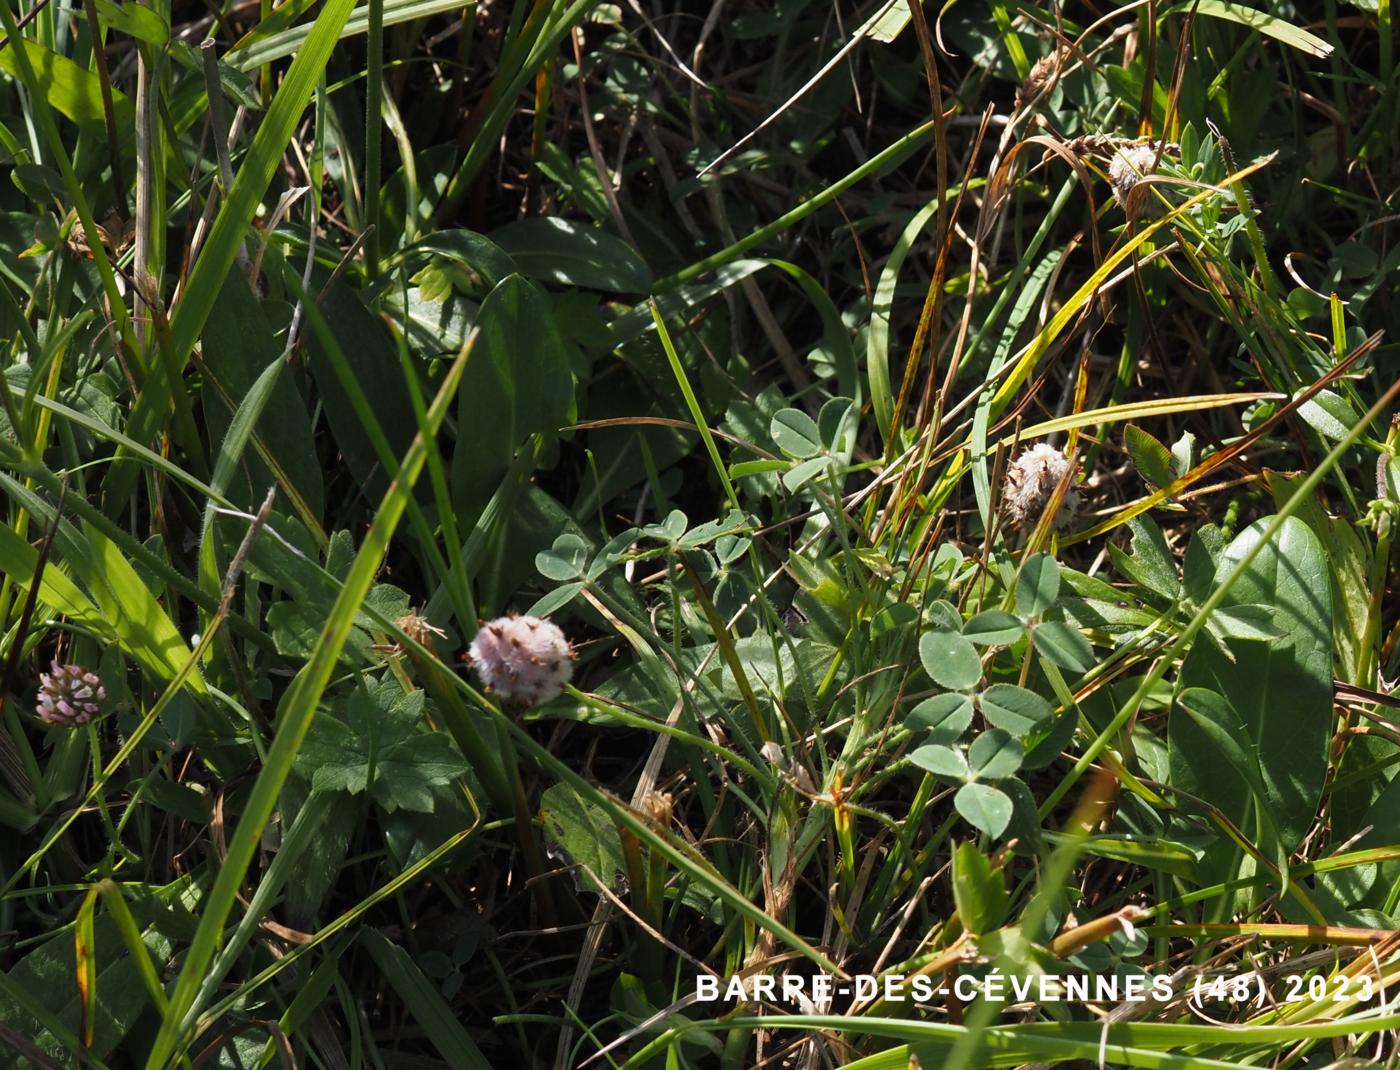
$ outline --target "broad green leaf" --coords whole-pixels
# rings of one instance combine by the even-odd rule
[[[245,449],[244,441],[226,441],[236,410],[242,406],[263,371],[273,365],[286,366],[263,307],[240,275],[233,273],[224,284],[204,326],[201,349],[204,373],[202,410],[212,456],[217,451],[216,471],[237,462],[237,476],[214,481],[215,487],[244,509],[255,509],[271,486],[278,482],[299,497],[306,515],[319,520],[324,511],[323,473],[306,407],[289,375],[280,375],[267,387],[253,430],[263,451]]]
[[[1164,839],[1138,839],[1130,836],[1095,836],[1083,841],[1082,849],[1087,853],[1166,873],[1189,880],[1197,879],[1196,863],[1202,852],[1181,843]],[[1047,832],[1046,836],[1052,843],[1064,840],[1063,834]]]
[[[967,755],[970,775],[977,780],[997,780],[1013,775],[1019,767],[1024,753],[1020,742],[1009,733],[998,728],[993,728],[984,732],[973,741]]]
[[[1183,569],[1183,589],[1187,597],[1198,606],[1204,603],[1213,591],[1218,558],[1223,549],[1223,539],[1218,528],[1211,524],[1194,529],[1188,543]]]
[[[845,397],[834,397],[824,403],[818,414],[817,421],[819,436],[825,450],[837,457],[849,457],[857,428],[858,412],[853,401]]]
[[[391,473],[385,472],[385,463],[375,444],[376,430],[368,420],[371,415],[389,455],[401,456],[416,432],[417,425],[410,396],[396,354],[394,340],[378,317],[365,306],[362,294],[347,287],[334,286],[322,305],[327,335],[313,329],[308,338],[308,365],[319,393],[326,420],[348,468],[368,495],[380,495],[387,490]],[[361,394],[371,411],[362,414],[357,408],[351,386]],[[313,277],[313,292],[321,284]]]
[[[686,531],[677,541],[677,545],[684,549],[695,549],[709,544],[727,536],[732,536],[742,531],[751,530],[757,525],[751,518],[736,510],[731,510],[723,518],[698,524]]]
[[[1069,591],[1071,596],[1078,596],[1084,599],[1099,602],[1115,602],[1121,600],[1121,592],[1111,584],[1099,578],[1090,576],[1072,569],[1064,569],[1062,573],[1062,583]]]
[[[1092,647],[1078,629],[1062,621],[1043,621],[1033,629],[1033,638],[1037,651],[1061,668],[1077,673],[1086,672],[1096,664]]]
[[[1338,793],[1333,793],[1333,833],[1345,838],[1349,851],[1391,846],[1395,839],[1394,830],[1400,826],[1400,777],[1394,777],[1386,784],[1371,787],[1378,792],[1368,806],[1352,815],[1339,815]],[[1329,886],[1334,893],[1344,897],[1347,906],[1355,905],[1374,885],[1374,891],[1369,904],[1383,908],[1392,886],[1400,875],[1400,864],[1392,860],[1380,865],[1363,865],[1320,876],[1320,880]],[[1353,754],[1362,754],[1358,738],[1349,745],[1342,769],[1345,773]]]
[[[1025,756],[1022,762],[1022,770],[1041,769],[1056,761],[1072,739],[1079,719],[1078,712],[1075,706],[1071,705],[1041,722],[1027,734],[1023,741]]]
[[[23,48],[50,105],[67,118],[76,122],[102,123],[104,119],[101,85],[97,75],[74,62],[66,56],[53,52],[27,37],[21,37],[19,42],[8,42],[6,47],[0,50],[0,69],[16,77],[21,73],[14,52],[17,45]],[[134,109],[130,99],[114,87],[111,92],[118,129],[130,129],[134,119]]]
[[[1266,640],[1278,637],[1282,634],[1273,623],[1273,608],[1265,605],[1254,606],[1243,605],[1239,606],[1223,606],[1216,610],[1207,622],[1207,626],[1216,637],[1222,639],[1253,639]]]
[[[1183,433],[1170,449],[1171,459],[1171,469],[1173,478],[1178,478],[1191,470],[1195,463],[1196,451],[1196,440],[1195,435],[1188,431]]]
[[[13,169],[10,176],[15,186],[33,202],[42,203],[51,197],[62,201],[67,192],[61,173],[42,164],[18,164]]]
[[[993,838],[999,837],[1006,829],[1011,819],[1014,807],[1011,798],[995,786],[981,783],[969,783],[963,785],[954,796],[954,804],[957,811],[967,822]]]
[[[1127,424],[1124,431],[1125,444],[1134,466],[1141,476],[1156,487],[1169,486],[1174,479],[1171,453],[1165,445],[1154,436],[1133,424]]]
[[[788,469],[790,462],[785,460],[773,459],[740,462],[730,466],[729,471],[730,478],[735,481],[745,478]]]
[[[78,1042],[82,1019],[79,991],[75,981],[77,962],[73,933],[64,931],[32,948],[0,978],[0,1024],[12,1028],[62,1065],[81,1065]],[[95,949],[94,972],[94,1039],[90,1054],[101,1060],[113,1053],[149,1006],[150,996],[142,982],[140,967],[127,951],[117,926],[110,916],[102,912],[93,921],[92,945]],[[174,951],[171,942],[154,929],[147,927],[141,939],[160,962]],[[154,900],[133,906],[140,925],[148,926]],[[28,1061],[3,1062],[3,1066],[29,1066]],[[8,1056],[9,1048],[0,1048],[0,1055]]]
[[[1120,103],[1125,104],[1130,100],[1139,107],[1144,97],[1144,86],[1145,72],[1142,64],[1135,63],[1128,66],[1108,65],[1101,69],[1108,87]],[[1154,122],[1162,122],[1166,115],[1168,104],[1166,89],[1157,78],[1150,82],[1151,104],[1151,117]]]
[[[1039,724],[1053,715],[1053,709],[1046,700],[1034,692],[1014,685],[999,683],[991,686],[978,697],[978,705],[987,723],[1006,731],[1019,738],[1024,738]]]
[[[1069,596],[1060,598],[1058,606],[1066,622],[1078,628],[1120,633],[1139,632],[1152,626],[1159,615],[1131,604],[1120,604],[1118,600],[1106,601]]]
[[[1262,548],[1221,605],[1230,606],[1261,604],[1274,606],[1274,624],[1283,637],[1264,640],[1229,640],[1231,660],[1214,641],[1202,637],[1188,653],[1179,673],[1180,689],[1201,688],[1225,697],[1256,747],[1268,807],[1278,823],[1284,851],[1292,852],[1313,823],[1326,774],[1332,723],[1332,596],[1326,556],[1319,540],[1303,521],[1291,516],[1283,523],[1274,541]],[[1185,714],[1173,709],[1168,730],[1171,783],[1214,804],[1248,832],[1254,828],[1252,800],[1244,782],[1230,772],[1220,748]],[[1241,533],[1228,547],[1219,562],[1217,578],[1225,575],[1259,540],[1268,520],[1260,520]]]
[[[291,598],[277,602],[268,608],[266,615],[266,626],[278,653],[290,657],[305,658],[314,646],[318,636],[326,605],[310,605],[299,603]],[[353,650],[356,646],[353,635],[346,644]]]
[[[718,561],[725,566],[733,565],[748,553],[753,544],[753,539],[731,530],[714,538],[714,552]],[[738,515],[744,530],[753,530],[756,526],[756,521],[751,518],[732,513],[731,518]],[[687,541],[699,529],[695,529],[686,536]],[[610,557],[609,561],[616,561],[617,557]],[[727,528],[731,521],[726,521]],[[619,544],[624,551],[626,547]]]
[[[101,21],[116,30],[156,46],[164,46],[169,38],[169,27],[164,18],[153,8],[135,2],[119,3],[110,0],[95,0],[95,6]]]
[[[969,771],[967,759],[962,750],[956,747],[942,744],[929,744],[917,748],[910,753],[909,758],[913,764],[937,776],[958,781],[967,779]]]
[[[896,39],[910,20],[911,15],[907,5],[902,5],[896,2],[887,2],[878,7],[861,27],[870,39],[882,43],[890,43]]]
[[[628,559],[632,552],[641,529],[627,528],[619,532],[599,549],[588,571],[588,578],[597,579],[609,568]],[[729,545],[722,539],[717,541],[717,545]],[[560,514],[567,515],[560,506]]]
[[[905,725],[913,731],[927,731],[929,741],[935,743],[949,743],[958,739],[971,723],[974,711],[971,697],[957,692],[949,692],[923,700],[906,715]]]
[[[818,456],[797,463],[782,476],[782,483],[790,493],[794,493],[818,476],[832,467],[834,463],[832,459],[826,456]]]
[[[1362,683],[1359,675],[1367,658],[1364,648],[1371,593],[1372,545],[1345,516],[1331,516],[1315,498],[1304,503],[1295,515],[1309,526],[1322,543],[1331,570],[1333,595],[1333,640],[1336,653],[1335,675],[1347,682]],[[1296,489],[1301,477],[1295,478],[1268,471],[1266,478],[1276,506],[1281,506]],[[1393,457],[1386,467],[1387,473],[1396,471],[1396,461]]]
[[[417,284],[404,289],[398,286],[388,286],[378,297],[379,311],[400,327],[411,351],[422,357],[449,357],[459,351],[476,323],[480,299],[490,287],[481,281],[482,294],[470,295],[463,288],[472,280],[482,280],[483,276],[441,257],[434,257],[410,277],[410,281]]]
[[[1060,582],[1060,572],[1058,564],[1050,554],[1041,552],[1034,555],[1024,563],[1016,582],[1016,606],[1018,614],[1025,619],[1038,617],[1053,605],[1058,597]]]
[[[534,433],[551,437],[570,419],[574,404],[574,385],[568,351],[554,320],[548,298],[533,284],[515,274],[498,285],[482,304],[479,315],[480,336],[464,376],[457,406],[457,441],[451,472],[452,495],[462,525],[473,524],[509,470],[516,453]]]
[[[1229,769],[1263,802],[1264,789],[1256,746],[1248,730],[1231,704],[1223,695],[1203,688],[1190,687],[1182,690],[1177,697],[1177,703],[1203,731],[1219,751]]]
[[[1130,547],[1131,557],[1113,545],[1109,545],[1110,555],[1117,569],[1152,596],[1174,599],[1179,595],[1180,583],[1172,556],[1159,527],[1150,517],[1141,514],[1126,521],[1131,533]]]
[[[536,554],[536,567],[543,576],[557,582],[563,582],[575,580],[584,575],[591,549],[587,541],[577,534],[566,532],[557,538],[551,548]]]
[[[460,229],[438,231],[419,240],[404,249],[398,256],[406,264],[415,264],[425,258],[440,256],[459,264],[473,275],[479,276],[483,293],[494,287],[510,275],[518,272],[519,268],[513,259],[492,240],[472,231]]]
[[[677,543],[687,530],[689,522],[686,514],[682,510],[674,509],[669,512],[663,521],[648,525],[643,529],[643,534],[668,543]]]
[[[1331,390],[1321,390],[1297,409],[1298,416],[1325,438],[1334,442],[1345,439],[1359,418],[1350,403]]]
[[[925,616],[927,624],[934,630],[957,632],[962,628],[963,620],[957,608],[943,598],[933,602],[926,607]]]
[[[557,612],[573,600],[583,589],[585,584],[581,581],[561,585],[542,597],[526,610],[529,615],[545,617]]]
[[[536,280],[600,291],[639,294],[647,293],[651,286],[651,271],[633,248],[620,238],[596,227],[557,217],[538,217],[512,222],[494,231],[490,238],[514,261],[522,275]]]
[[[248,558],[248,574],[278,586],[288,597],[276,599],[266,612],[266,626],[279,653],[300,658],[310,655],[338,593],[337,579],[343,579],[354,550],[348,532],[340,531],[331,538],[322,568],[315,563],[314,549],[304,548],[296,554],[274,538],[258,540]],[[369,591],[346,638],[342,656],[347,666],[364,667],[374,658],[373,635],[409,611],[407,593],[389,584],[375,584]],[[290,525],[274,524],[285,532],[297,533],[298,529]]]
[[[1013,614],[1000,610],[986,610],[975,615],[962,627],[962,634],[971,641],[980,645],[1009,645],[1019,640],[1025,633],[1025,626],[1021,620]]]
[[[366,792],[388,812],[405,809],[421,813],[434,812],[434,788],[445,786],[465,773],[467,764],[446,732],[421,732],[425,695],[421,689],[407,692],[390,676],[381,681],[357,686],[344,705],[344,717],[323,712],[313,723],[294,766],[309,779],[315,791],[360,794]]]
[[[789,555],[787,563],[793,577],[803,590],[825,606],[842,610],[849,605],[851,595],[844,576],[828,561],[822,558],[810,559],[795,551]]]
[[[708,280],[655,294],[654,302],[668,322],[692,314],[712,298],[737,284],[770,264],[767,260],[750,259],[737,261],[718,268]],[[615,348],[655,330],[655,324],[649,306],[644,303],[612,319],[607,325],[611,348]]]
[[[951,690],[967,690],[976,686],[982,678],[982,669],[978,653],[969,640],[954,631],[936,630],[925,632],[919,640],[920,661],[933,682]]]
[[[541,819],[551,842],[563,850],[569,861],[578,867],[578,880],[583,886],[596,890],[595,878],[611,889],[626,872],[626,864],[618,831],[602,809],[582,798],[567,784],[554,784],[545,790],[540,802]]]
[[[952,881],[955,904],[964,929],[979,936],[998,926],[1004,917],[1008,899],[1005,876],[1002,870],[994,870],[989,859],[970,841],[964,841],[954,850],[952,861]]]
[[[340,875],[351,841],[364,823],[364,801],[346,793],[314,794],[302,779],[295,776],[288,781],[281,804],[284,825],[283,840],[278,853],[289,855],[279,864],[276,857],[257,886],[256,898],[284,893],[286,912],[293,917],[315,917]],[[246,913],[232,936],[228,938],[210,973],[215,977],[235,962],[240,949],[258,933]]]
[[[824,448],[823,436],[816,421],[800,409],[786,408],[775,414],[770,423],[770,433],[774,441],[785,453],[797,458],[811,458],[822,452]]]
[[[1204,688],[1186,687],[1179,693],[1172,717],[1189,721],[1216,752],[1213,756],[1222,777],[1232,778],[1236,784],[1242,785],[1250,801],[1254,819],[1249,825],[1237,821],[1240,828],[1252,828],[1252,834],[1262,851],[1275,857],[1281,871],[1287,871],[1287,851],[1282,849],[1271,798],[1263,778],[1258,744],[1232,704],[1224,695]],[[1233,850],[1233,846],[1220,841],[1217,846]],[[1214,857],[1219,858],[1223,852],[1215,851]]]

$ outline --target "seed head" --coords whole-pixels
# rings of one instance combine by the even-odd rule
[[[1036,101],[1045,93],[1052,89],[1068,50],[1057,47],[1034,63],[1030,69],[1025,80],[1017,91],[1014,106],[1018,111],[1025,105]]]
[[[1116,150],[1109,164],[1109,177],[1116,196],[1121,204],[1127,205],[1129,194],[1141,180],[1154,172],[1154,164],[1156,160],[1156,150],[1150,145],[1141,144],[1122,146]]]
[[[1046,443],[1038,443],[1023,452],[1008,468],[1003,489],[1004,508],[1012,528],[1034,525],[1049,505],[1057,487],[1070,469],[1071,461],[1062,451]],[[1071,485],[1062,498],[1053,523],[1059,529],[1071,523],[1078,508],[1080,495]]]
[[[572,676],[574,652],[570,643],[558,626],[542,618],[512,614],[482,624],[468,651],[468,662],[474,667],[484,683],[504,700],[527,706],[538,706],[557,696]]]
[[[667,828],[670,824],[673,816],[674,802],[673,797],[668,793],[654,790],[647,793],[642,800],[641,805],[644,812],[659,826]]]
[[[394,624],[410,639],[424,646],[431,647],[434,636],[445,639],[447,634],[444,630],[434,626],[425,618],[414,611],[397,619]]]
[[[36,715],[47,724],[60,727],[77,727],[98,717],[107,695],[98,674],[78,665],[61,665],[56,660],[51,663],[51,672],[40,674],[40,684],[36,700]]]

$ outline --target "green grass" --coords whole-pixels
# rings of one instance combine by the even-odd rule
[[[1395,220],[1397,79],[1390,5],[1080,7],[786,3],[729,8],[371,0],[181,8],[95,2],[0,10],[0,488],[0,1067],[966,1067],[1064,1064],[1176,1068],[1389,1065],[1400,926],[1400,622],[1391,542],[1400,504]],[[527,706],[466,655],[483,619],[546,615],[573,641],[572,679]],[[807,1002],[695,1000],[699,976],[811,982],[816,974],[893,986]],[[75,727],[42,722],[35,697],[52,660],[100,673],[100,716]],[[1170,999],[1067,999],[960,985],[1169,976]]]

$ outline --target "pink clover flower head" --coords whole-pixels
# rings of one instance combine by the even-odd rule
[[[54,660],[48,673],[41,672],[35,711],[36,715],[47,724],[59,727],[78,727],[98,717],[107,695],[98,674],[80,665],[62,664]]]
[[[512,614],[482,623],[468,650],[468,660],[487,687],[505,701],[529,707],[538,706],[558,696],[572,677],[575,653],[570,642],[558,626],[543,618]]]

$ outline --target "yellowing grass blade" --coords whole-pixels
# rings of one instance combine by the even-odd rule
[[[1274,159],[1274,153],[1236,172],[1221,183],[1219,187],[1201,191],[1133,235],[1128,242],[1108,256],[1075,293],[1055,314],[1048,323],[1015,359],[1007,379],[992,397],[992,417],[999,415],[1026,381],[1055,338],[1066,328],[1114,271],[1146,241],[1177,218],[1212,196],[1223,193],[1232,184],[1261,169]]]
[[[1170,484],[1137,501],[1127,505],[1099,524],[1060,540],[1060,546],[1068,546],[1105,533],[1160,504],[1171,499],[1215,469],[1235,458],[1290,414],[1343,374],[1357,358],[1372,347],[1377,339],[1374,335],[1371,340],[1307,389],[1299,394],[1252,431],[1232,445],[1204,459],[1188,472]]]
[[[1070,414],[1022,429],[1018,438],[1021,442],[1063,431],[1077,429],[1102,423],[1113,423],[1205,409],[1252,403],[1267,400],[1285,400],[1285,395],[1276,393],[1239,392],[1226,394],[1200,395],[1152,400],[1107,407]],[[1000,441],[1011,442],[1013,436],[1004,436]]]
[[[95,999],[96,971],[94,940],[94,917],[98,891],[94,887],[86,895],[81,905],[75,924],[75,950],[76,980],[81,1012],[80,1037],[85,1050],[90,1050],[93,1044],[95,1024]]]

